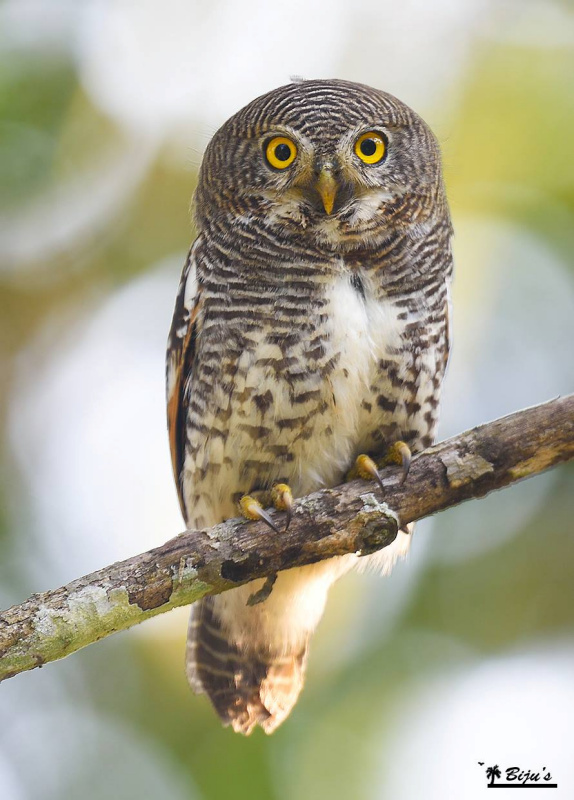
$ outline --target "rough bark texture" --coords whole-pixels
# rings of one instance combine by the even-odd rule
[[[407,481],[399,485],[400,469],[388,468],[382,474],[385,490],[360,480],[310,495],[297,501],[290,529],[280,535],[272,534],[267,525],[235,519],[203,531],[187,531],[155,549],[97,571],[54,591],[38,594],[0,614],[0,680],[63,657],[110,634],[208,594],[216,594],[253,579],[274,575],[277,571],[348,553],[369,554],[391,543],[399,527],[471,498],[477,498],[574,457],[574,394],[520,412],[479,427],[434,446],[414,458]]]

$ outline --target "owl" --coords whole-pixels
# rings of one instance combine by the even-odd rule
[[[381,463],[398,462],[397,479],[406,477],[411,455],[434,442],[440,395],[449,349],[449,286],[452,272],[451,229],[437,141],[423,119],[392,95],[363,85],[335,79],[293,82],[257,98],[229,119],[214,135],[205,152],[193,203],[197,235],[188,255],[177,296],[167,355],[168,422],[173,468],[183,514],[188,528],[202,528],[239,515],[267,521],[272,537],[290,522],[292,498],[343,482],[349,475],[378,480]],[[352,554],[280,573],[267,597],[257,603],[260,580],[193,604],[188,634],[187,675],[193,691],[207,694],[223,723],[246,735],[258,725],[269,734],[290,714],[303,685],[310,638],[322,615],[330,586],[344,573],[366,560],[385,574],[409,548],[410,532],[407,528],[382,552],[362,559]]]

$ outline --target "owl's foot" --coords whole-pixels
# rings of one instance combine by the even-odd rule
[[[245,495],[240,499],[239,504],[241,513],[247,520],[262,520],[275,532],[280,533],[278,528],[264,507],[265,506],[273,505],[277,510],[286,512],[286,524],[284,530],[287,530],[291,522],[293,498],[291,489],[287,484],[279,483],[274,485],[271,491],[256,491],[249,495]]]
[[[277,533],[281,533],[277,527],[268,513],[263,507],[261,503],[254,497],[250,495],[244,495],[239,502],[239,507],[242,514],[247,520],[262,520],[273,530]]]
[[[292,513],[293,497],[291,488],[286,483],[279,483],[274,485],[271,491],[271,497],[273,505],[277,510],[286,512],[286,520],[285,531],[288,529],[292,518]]]
[[[348,474],[347,479],[351,480],[359,477],[365,480],[374,480],[379,484],[380,488],[384,491],[383,483],[376,464],[374,460],[369,456],[365,454],[361,454],[356,458],[355,465]]]
[[[402,485],[405,481],[408,475],[411,466],[412,454],[408,445],[403,441],[399,440],[390,447],[385,456],[379,463],[379,467],[396,464],[402,467],[402,475],[400,483]]]
[[[346,478],[349,480],[359,477],[366,480],[375,480],[384,491],[382,479],[379,472],[379,468],[393,464],[397,464],[402,467],[402,476],[400,482],[401,485],[405,482],[410,468],[412,456],[411,451],[407,444],[402,441],[396,441],[389,449],[384,457],[377,463],[368,455],[362,454],[358,456],[353,467]]]

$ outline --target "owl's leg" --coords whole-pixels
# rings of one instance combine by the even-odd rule
[[[381,477],[379,471],[380,467],[396,464],[402,467],[402,475],[400,483],[403,484],[407,476],[410,469],[412,455],[410,449],[406,443],[402,441],[396,441],[389,449],[383,458],[376,463],[369,455],[362,454],[357,457],[354,465],[347,476],[349,481],[357,477],[367,480],[375,480],[384,491],[384,489]]]
[[[268,506],[273,505],[277,510],[286,512],[286,524],[284,530],[288,530],[292,516],[292,510],[293,498],[291,489],[287,484],[279,483],[274,485],[270,491],[255,491],[248,495],[244,495],[239,502],[240,511],[245,518],[251,520],[262,520],[277,533],[280,532],[268,513],[263,506]]]

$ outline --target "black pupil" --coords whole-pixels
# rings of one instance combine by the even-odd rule
[[[275,149],[275,157],[280,161],[286,161],[290,158],[291,154],[291,148],[286,143],[282,143],[277,145]]]
[[[377,148],[377,144],[375,140],[371,138],[367,138],[361,142],[360,149],[363,155],[368,156],[373,156]]]

